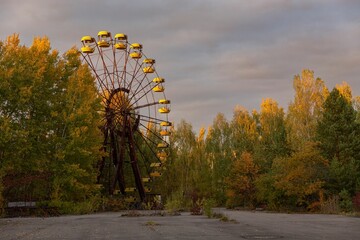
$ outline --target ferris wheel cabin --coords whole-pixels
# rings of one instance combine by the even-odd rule
[[[142,48],[142,44],[138,43],[134,43],[130,45],[130,49],[132,50],[130,54],[130,57],[134,59],[140,59],[142,56],[142,52],[141,54]]]
[[[116,49],[123,50],[127,49],[127,35],[123,33],[117,33],[114,38],[115,43],[114,46]]]
[[[98,43],[97,43],[99,47],[104,48],[106,48],[110,46],[111,37],[111,33],[107,31],[101,31],[99,32],[98,33]]]
[[[94,48],[90,46],[94,44],[95,40],[95,39],[90,36],[83,36],[81,39],[81,41],[83,45],[83,47],[81,47],[81,52],[84,53],[92,53],[94,52]]]

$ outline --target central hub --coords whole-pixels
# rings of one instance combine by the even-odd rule
[[[135,113],[135,112],[131,103],[131,99],[129,97],[129,90],[125,88],[118,88],[113,90],[109,93],[103,94],[105,95],[106,115],[106,119],[109,127],[115,130],[122,132],[124,129],[131,128],[134,130],[138,127],[138,118]]]

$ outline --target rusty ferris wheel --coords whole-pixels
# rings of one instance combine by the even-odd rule
[[[167,160],[171,122],[169,122],[168,115],[170,111],[170,101],[165,97],[164,79],[158,75],[155,65],[155,59],[147,58],[143,52],[143,46],[139,43],[129,43],[126,34],[118,33],[113,36],[109,31],[100,31],[96,39],[88,35],[81,38],[82,45],[81,52],[83,59],[91,69],[93,74],[96,79],[100,97],[102,98],[103,110],[103,116],[101,127],[104,137],[103,150],[107,153],[99,163],[99,170],[98,182],[107,177],[107,187],[110,194],[118,191],[125,195],[128,202],[139,200],[143,202],[148,194],[153,194],[151,185],[154,180],[162,175],[162,170]]]

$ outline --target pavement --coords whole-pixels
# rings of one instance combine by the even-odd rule
[[[167,215],[163,216],[151,216],[149,211],[100,213],[88,215],[66,216],[43,218],[0,218],[0,240],[6,240],[55,239],[120,239],[133,240],[148,239],[165,240],[180,239],[210,240],[261,239],[288,239],[303,240],[308,239],[345,240],[355,240],[360,239],[360,218],[336,215],[308,214],[290,214],[225,210],[227,209],[213,209],[217,213],[227,217],[227,223],[217,218],[209,218],[203,215],[195,216],[185,212],[178,216]],[[134,217],[134,212],[143,215]]]

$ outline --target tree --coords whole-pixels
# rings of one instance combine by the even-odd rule
[[[54,199],[58,199],[64,201],[78,201],[90,196],[97,191],[99,186],[95,185],[97,173],[97,163],[101,158],[100,148],[102,141],[102,135],[99,128],[100,118],[100,101],[94,80],[87,66],[81,64],[77,49],[70,49],[64,56],[64,77],[61,84],[59,84],[59,102],[52,110],[53,122],[56,126],[54,130],[56,137],[54,137],[54,157],[50,167],[54,170],[55,175],[52,195]]]
[[[339,92],[348,102],[352,102],[353,98],[352,100],[352,92],[351,87],[348,83],[344,82],[341,83],[343,84],[336,84],[335,88],[336,88]]]
[[[235,156],[241,156],[242,153],[246,151],[251,153],[254,151],[254,147],[258,140],[259,136],[257,130],[257,125],[255,119],[251,116],[247,110],[240,106],[236,106],[234,110],[233,117],[230,128],[231,128],[231,145],[233,152]]]
[[[276,190],[283,192],[287,199],[288,199],[287,204],[294,206],[308,206],[311,204],[320,200],[320,195],[322,191],[328,166],[328,162],[321,154],[313,143],[307,142],[302,151],[293,153],[290,157],[279,158],[275,159],[272,167],[272,171],[274,182],[274,186]]]
[[[184,120],[181,120],[180,122],[172,132],[171,139],[170,138],[171,146],[171,156],[170,161],[167,162],[167,170],[164,174],[164,191],[167,197],[171,197],[172,195],[181,196],[181,199],[176,199],[181,201],[183,204],[187,204],[185,201],[185,196],[190,194],[193,190],[194,185],[193,176],[194,172],[193,170],[195,166],[194,155],[196,151],[196,136],[192,128],[192,125]]]
[[[0,144],[0,169],[7,172],[3,179],[5,183],[4,196],[7,200],[42,200],[80,202],[89,198],[94,195],[98,188],[94,180],[96,174],[95,163],[99,156],[100,140],[101,135],[97,126],[100,119],[98,109],[99,103],[95,84],[88,68],[81,64],[77,49],[70,50],[61,58],[56,50],[51,50],[50,41],[46,38],[35,38],[31,47],[21,46],[19,36],[14,35],[7,38],[5,42],[0,44],[0,129],[1,133]]]
[[[227,206],[234,207],[239,206],[252,208],[256,207],[256,191],[255,182],[259,174],[259,167],[254,162],[251,154],[247,152],[243,152],[240,158],[234,161],[231,167],[228,177],[226,177],[227,195]]]
[[[324,83],[320,78],[314,79],[314,72],[309,70],[303,70],[301,76],[297,74],[294,78],[294,86],[295,94],[294,101],[290,103],[286,119],[286,123],[288,135],[288,139],[292,150],[301,150],[306,142],[314,140],[318,118],[321,112],[323,103],[328,95],[328,91]]]
[[[273,159],[277,157],[286,156],[289,152],[289,148],[287,144],[285,122],[284,118],[285,115],[283,109],[279,107],[276,101],[268,98],[262,101],[261,106],[258,123],[258,130],[260,134],[260,140],[255,151],[255,155],[258,159],[262,166],[263,170],[269,170],[271,167]]]
[[[211,170],[210,166],[211,164],[208,158],[207,153],[205,147],[205,138],[206,132],[205,128],[201,128],[199,132],[199,134],[196,140],[196,147],[194,157],[195,162],[196,160],[196,164],[194,170],[194,183],[196,186],[199,198],[206,199],[212,198],[211,188],[212,180]]]
[[[208,133],[205,140],[205,146],[207,158],[209,162],[212,182],[210,191],[211,195],[216,199],[217,204],[221,205],[225,203],[226,199],[225,194],[226,190],[224,182],[226,176],[228,176],[229,171],[232,161],[234,157],[231,147],[231,130],[228,122],[225,117],[222,113],[218,113],[213,122],[212,126],[209,127]]]
[[[358,97],[355,97],[354,104],[355,109],[357,112],[357,120],[356,120],[359,124],[360,122],[360,96],[356,96]]]
[[[317,127],[317,138],[320,143],[320,148],[323,155],[326,158],[331,161],[330,184],[333,191],[339,192],[344,188],[352,194],[355,193],[357,183],[360,178],[359,172],[360,168],[360,126],[356,119],[356,112],[353,107],[351,101],[351,91],[350,89],[346,95],[341,94],[337,88],[334,88],[324,103],[324,109]]]

